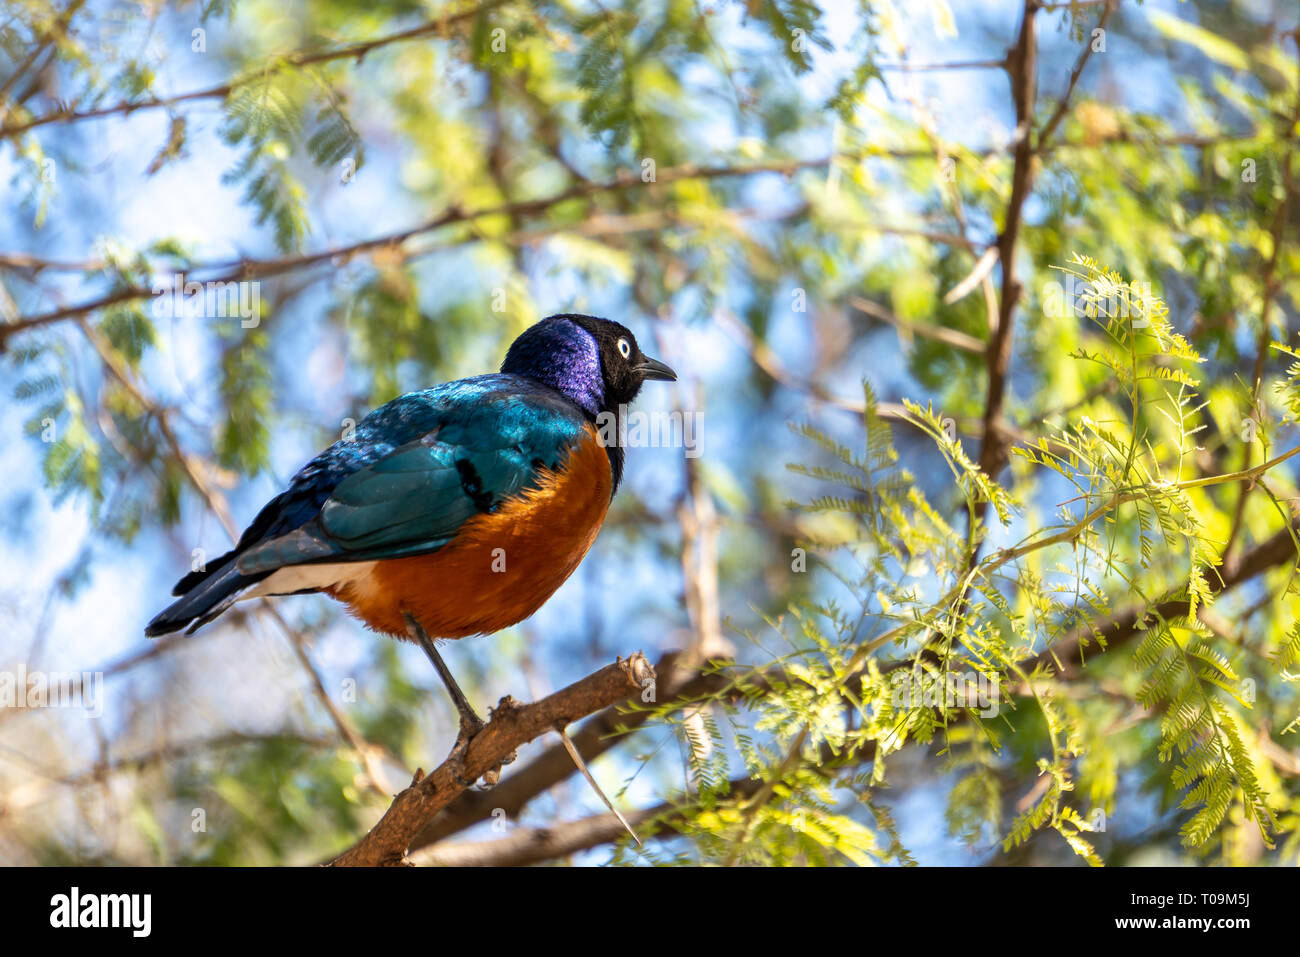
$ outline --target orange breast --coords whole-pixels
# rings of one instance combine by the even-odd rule
[[[500,505],[494,512],[477,515],[464,524],[453,541],[433,554],[377,562],[368,576],[333,588],[331,593],[349,606],[349,610],[376,631],[407,638],[403,612],[412,614],[433,638],[455,638],[498,631],[532,615],[576,569],[593,542],[605,518],[612,492],[612,476],[608,458],[591,425],[587,436],[576,445],[558,471],[545,471],[536,487]]]

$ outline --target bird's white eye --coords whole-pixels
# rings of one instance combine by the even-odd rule
[[[619,339],[617,343],[617,347],[620,354],[625,359],[630,358],[631,350],[631,345],[627,339]]]

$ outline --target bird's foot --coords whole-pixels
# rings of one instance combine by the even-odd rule
[[[517,757],[517,751],[512,751],[504,757],[496,766],[490,769],[482,776],[484,786],[479,790],[489,790],[499,782],[503,766],[514,762]],[[489,709],[489,718],[492,719],[504,712],[512,710],[519,706],[512,696],[507,695],[501,699],[495,709]]]
[[[466,738],[462,733],[457,739],[445,762],[450,766],[452,779],[460,786],[467,790],[475,789],[476,782],[468,779],[461,773],[464,769],[464,755],[472,736]]]
[[[459,765],[470,741],[487,725],[470,709],[460,713],[460,728],[456,742],[449,757]],[[512,751],[496,765],[485,772],[479,779],[480,783],[469,781],[457,771],[453,772],[455,780],[465,788],[480,791],[490,790],[499,783],[503,766],[514,762],[517,757],[517,751]],[[489,710],[489,718],[517,707],[518,703],[509,695],[499,701],[497,708]]]
[[[470,743],[487,725],[471,708],[461,711],[459,729],[456,741],[448,757],[452,765],[453,780],[468,790],[482,791],[489,790],[499,782],[501,768],[500,764],[486,771],[481,777],[482,785],[465,777],[461,772],[463,768],[463,759]],[[509,763],[515,759],[513,751],[502,764]]]

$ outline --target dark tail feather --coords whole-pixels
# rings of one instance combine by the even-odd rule
[[[225,570],[225,566],[237,557],[236,550],[232,550],[205,564],[204,568],[191,572],[180,579],[173,588],[172,596],[182,596],[189,592],[201,583],[213,577],[218,573]]]
[[[191,573],[180,580],[172,593],[182,597],[161,612],[146,626],[145,633],[147,637],[156,637],[180,630],[188,625],[189,633],[221,614],[234,602],[240,592],[270,574],[242,575],[236,569],[234,552],[228,553],[206,570]]]

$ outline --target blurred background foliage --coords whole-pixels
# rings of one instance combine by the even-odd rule
[[[450,662],[476,702],[541,696],[641,647],[691,692],[611,721],[592,770],[651,840],[639,849],[622,838],[577,776],[518,798],[500,815],[487,792],[416,859],[602,863],[1297,863],[1300,774],[1294,461],[1300,398],[1292,349],[1300,271],[1295,149],[1300,108],[1295,4],[1277,0],[812,3],[807,0],[124,2],[9,0],[0,16],[0,173],[6,184],[0,269],[0,457],[0,668],[103,674],[101,717],[73,709],[0,709],[0,860],[10,863],[310,864],[348,847],[419,767],[440,761],[456,723],[419,651],[374,637],[320,597],[245,604],[195,636],[147,643],[140,630],[191,561],[221,549],[298,465],[395,394],[495,368],[511,338],[545,314],[576,310],[620,319],[682,376],[639,406],[700,414],[698,458],[677,447],[631,449],[626,486],[584,567],[537,617],[506,633],[453,645]],[[156,293],[175,276],[243,284],[246,317],[169,312]],[[954,677],[998,683],[998,713],[915,692]],[[529,856],[507,842],[544,826],[569,841]],[[1088,309],[1058,308],[1071,275],[1103,295]],[[518,770],[555,742],[524,748]]]

